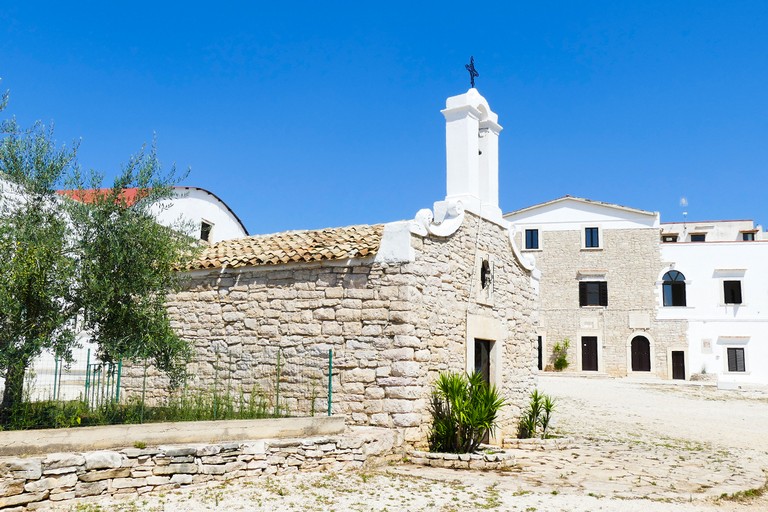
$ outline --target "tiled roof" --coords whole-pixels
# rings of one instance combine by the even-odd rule
[[[373,255],[378,251],[384,229],[384,225],[358,225],[346,227],[307,231],[293,231],[221,241],[204,249],[200,256],[185,267],[186,270],[191,270],[284,264],[284,263],[338,260]]]
[[[83,189],[57,190],[56,193],[84,203],[91,203],[95,202],[97,198],[107,198],[112,194],[113,190],[108,188],[103,188],[99,189]],[[132,206],[141,198],[146,196],[148,192],[147,189],[128,188],[121,191],[120,196],[125,202],[127,206]]]
[[[653,216],[657,214],[655,212],[647,211],[606,202],[582,198],[569,195],[565,195],[565,196],[552,200],[530,206],[504,214],[505,217],[514,215],[560,202],[569,201],[574,201],[583,203],[592,204],[628,211],[644,215]]]

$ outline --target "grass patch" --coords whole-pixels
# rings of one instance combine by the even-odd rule
[[[276,414],[270,402],[257,386],[247,392],[219,394],[205,390],[182,390],[168,397],[164,403],[155,405],[147,405],[135,396],[122,403],[107,400],[101,404],[91,408],[85,400],[59,401],[23,401],[13,412],[10,423],[3,428],[10,430],[24,430],[50,428],[62,428],[119,424],[240,419],[254,419],[289,416],[288,411],[281,408]]]
[[[768,494],[768,480],[760,488],[749,489],[729,494],[730,493],[722,493],[718,500],[724,501],[743,502],[747,502],[766,495]]]

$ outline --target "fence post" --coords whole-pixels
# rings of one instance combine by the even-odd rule
[[[119,403],[120,387],[121,377],[122,363],[122,359],[121,357],[118,361],[116,386],[115,399],[115,403]]]
[[[90,354],[91,350],[87,348],[86,368],[85,389],[84,398],[86,403],[88,403],[88,395],[90,380]]]
[[[59,360],[56,356],[55,359],[54,377],[53,384],[53,397],[52,397],[54,401],[57,400],[57,378],[58,372]]]
[[[218,372],[219,368],[220,354],[217,348],[214,370],[214,375],[213,408],[213,420],[217,419],[218,407],[218,398],[217,394],[218,386]]]
[[[330,416],[332,415],[331,411],[332,407],[332,382],[333,360],[333,353],[332,349],[329,349],[328,356],[328,390],[327,397],[328,395],[327,411],[327,415]]]
[[[281,350],[282,349],[278,348],[277,355],[276,381],[276,393],[274,413],[275,417],[279,416],[279,407],[280,385],[281,361]]]
[[[143,423],[144,418],[145,402],[146,383],[147,371],[147,362],[145,358],[144,365],[143,382],[142,387],[141,410],[140,419],[140,423],[144,424]]]
[[[98,365],[98,375],[96,380],[95,391],[95,402],[97,408],[101,405],[101,400],[103,392],[103,364]]]

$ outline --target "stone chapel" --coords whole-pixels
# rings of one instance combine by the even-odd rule
[[[448,99],[443,113],[446,124],[447,190],[445,198],[407,221],[252,236],[214,243],[186,268],[187,287],[169,298],[168,306],[174,328],[194,345],[199,357],[190,369],[197,386],[214,385],[216,365],[227,361],[241,390],[247,391],[260,382],[254,369],[275,364],[278,348],[285,368],[293,368],[279,391],[283,400],[296,403],[311,392],[298,374],[315,374],[316,383],[328,378],[324,361],[330,348],[333,352],[332,414],[343,414],[349,424],[391,427],[400,431],[406,443],[425,446],[431,418],[429,411],[431,387],[439,372],[481,371],[506,399],[495,441],[515,435],[517,420],[536,382],[536,318],[539,272],[516,248],[510,224],[504,220],[498,202],[498,138],[502,128],[486,100],[474,88]],[[124,380],[129,391],[140,389],[136,375]]]

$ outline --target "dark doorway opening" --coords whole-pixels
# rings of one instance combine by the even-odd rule
[[[651,371],[650,348],[650,344],[648,339],[643,336],[637,336],[631,340],[631,363],[632,371],[638,372],[643,371]]]
[[[586,336],[581,338],[582,350],[582,371],[598,371],[598,360],[597,341],[597,337],[591,336]]]
[[[490,376],[491,370],[490,365],[491,357],[491,351],[493,344],[492,340],[475,339],[475,371],[481,374],[486,383],[491,384]]]
[[[543,343],[542,336],[538,336],[537,348],[538,352],[538,370],[543,370]]]
[[[685,380],[685,360],[684,351],[672,351],[672,378],[678,380]]]

